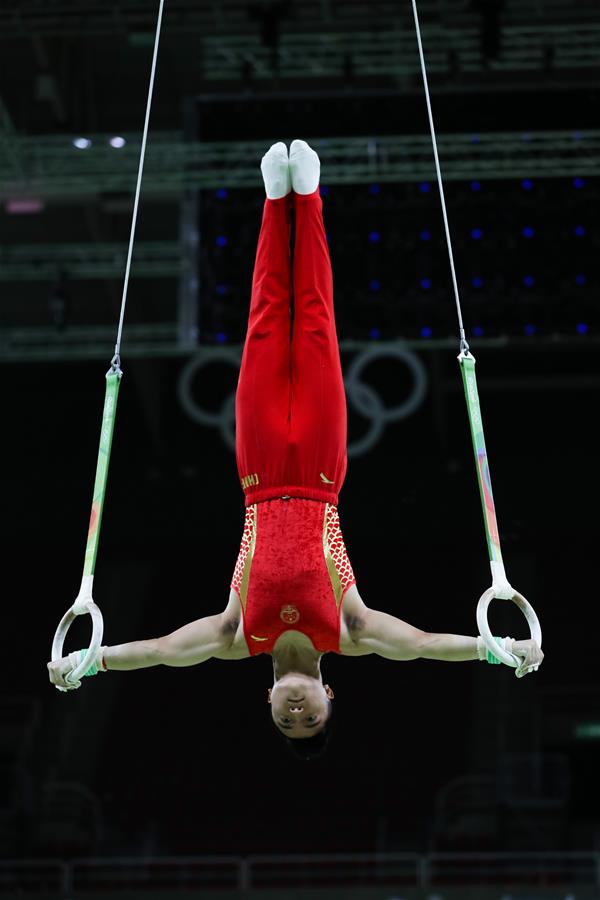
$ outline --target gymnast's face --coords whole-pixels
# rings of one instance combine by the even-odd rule
[[[329,685],[324,685],[316,678],[294,673],[289,673],[279,679],[269,691],[268,696],[273,720],[278,729],[286,736],[293,739],[313,737],[322,729],[330,715],[330,703],[334,695]]]

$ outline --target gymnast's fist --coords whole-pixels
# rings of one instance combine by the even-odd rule
[[[520,678],[532,671],[536,671],[543,660],[544,655],[539,645],[532,638],[527,640],[513,641],[511,651],[521,661],[515,673],[518,678]]]
[[[75,690],[81,686],[81,681],[70,683],[65,680],[68,674],[73,671],[77,663],[77,659],[71,659],[78,656],[72,653],[67,656],[55,661],[51,661],[47,663],[50,683],[58,687],[67,690]]]

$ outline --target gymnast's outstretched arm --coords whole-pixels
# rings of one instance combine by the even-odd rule
[[[189,623],[169,634],[155,639],[130,642],[125,644],[105,647],[103,657],[107,670],[124,671],[159,665],[182,667],[196,665],[209,659],[226,657],[233,644],[238,623],[224,612],[220,614],[204,617]]]
[[[97,663],[98,671],[127,671],[161,665],[180,667],[195,665],[212,658],[237,659],[249,655],[244,641],[235,640],[239,633],[240,613],[239,602],[233,594],[223,613],[202,618],[189,623],[169,634],[159,638],[129,642],[124,644],[102,647]],[[72,671],[76,662],[71,655],[48,664],[50,683],[61,687],[70,688],[75,686],[65,681],[65,676]]]
[[[345,616],[350,636],[358,655],[371,653],[393,660],[403,661],[424,658],[452,661],[465,661],[478,659],[477,638],[451,634],[432,634],[417,628],[402,620],[384,612],[368,608],[363,604],[361,609],[349,615],[347,610]]]
[[[477,637],[452,634],[425,632],[387,613],[369,608],[364,604],[355,588],[351,588],[344,602],[344,616],[352,646],[347,655],[365,655],[371,653],[393,660],[411,660],[420,658],[456,662],[481,659],[480,642]],[[511,651],[522,660],[516,674],[525,674],[543,661],[543,653],[534,640],[512,642]]]

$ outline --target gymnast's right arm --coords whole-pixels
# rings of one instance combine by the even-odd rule
[[[118,645],[102,647],[96,662],[98,671],[127,671],[161,665],[180,667],[196,665],[211,658],[236,659],[248,655],[235,639],[238,632],[240,617],[239,601],[233,596],[225,610],[219,614],[202,618],[187,624],[167,635],[154,639],[135,641]],[[66,657],[47,664],[51,684],[65,688],[79,687],[65,682],[65,676],[73,670],[78,661],[74,653]]]

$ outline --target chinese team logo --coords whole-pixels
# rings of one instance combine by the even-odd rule
[[[288,625],[292,625],[298,622],[300,618],[300,614],[298,610],[295,606],[291,605],[283,605],[280,612],[280,617],[283,622]]]

